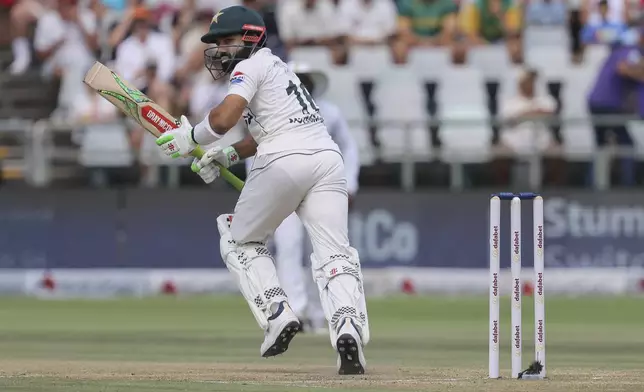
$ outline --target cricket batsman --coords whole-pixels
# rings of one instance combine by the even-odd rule
[[[276,253],[275,257],[278,277],[289,299],[289,303],[302,324],[301,331],[317,333],[327,333],[327,324],[319,299],[310,295],[314,291],[309,289],[312,282],[311,278],[306,275],[302,265],[304,260],[308,243],[304,227],[296,213],[291,213],[277,229],[273,237]],[[309,64],[298,62],[291,62],[287,65],[296,75],[315,99],[327,129],[332,138],[338,145],[343,156],[350,209],[354,197],[358,189],[358,177],[360,169],[359,153],[357,145],[339,108],[330,101],[320,98],[324,93],[328,84],[328,78],[324,72],[312,68]],[[249,174],[253,164],[253,159],[245,159],[246,169]]]
[[[243,117],[249,131],[246,138],[226,148],[215,147],[207,151],[201,160],[193,160],[192,168],[207,184],[219,177],[219,168],[212,162],[216,161],[226,167],[255,154],[255,159],[233,213],[217,217],[221,256],[230,272],[235,275],[238,285],[265,337],[260,349],[261,357],[271,357],[285,352],[300,328],[300,322],[290,305],[277,274],[274,259],[266,247],[266,241],[286,218],[295,212],[301,220],[311,240],[312,246],[311,265],[325,315],[330,327],[331,342],[338,355],[337,365],[339,374],[363,374],[366,364],[362,348],[369,342],[369,328],[359,256],[348,240],[348,195],[344,164],[338,145],[331,138],[315,101],[295,73],[264,45],[267,37],[264,21],[257,12],[242,6],[234,6],[223,9],[214,15],[208,31],[201,39],[205,44],[215,44],[204,51],[205,65],[215,80],[226,76],[230,82],[226,98],[194,127],[182,115],[180,127],[161,136],[156,141],[165,154],[174,158],[186,157],[199,145],[215,143]]]

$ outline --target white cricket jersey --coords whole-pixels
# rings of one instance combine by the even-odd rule
[[[270,49],[262,48],[249,58],[238,63],[231,74],[228,95],[235,94],[245,98],[249,103],[244,111],[243,117],[249,131],[258,145],[256,156],[294,151],[334,150],[339,152],[339,148],[328,133],[318,107],[299,79],[280,58],[272,54]]]
[[[317,103],[329,134],[340,150],[343,158],[347,183],[347,192],[352,195],[358,191],[359,183],[358,183],[360,168],[359,149],[357,144],[340,109],[335,104],[323,99],[319,99]],[[253,165],[254,156],[253,158],[246,159],[245,163],[247,173],[249,173]]]

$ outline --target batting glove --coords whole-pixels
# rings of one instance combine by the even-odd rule
[[[181,125],[175,129],[167,132],[158,138],[156,139],[156,143],[166,155],[174,158],[187,157],[197,146],[192,137],[192,131],[193,127],[185,116],[181,116]]]
[[[206,183],[210,183],[220,176],[220,168],[213,162],[217,162],[223,167],[228,168],[233,164],[239,162],[239,156],[234,147],[230,146],[222,149],[222,146],[217,146],[208,150],[201,159],[195,159],[191,166],[192,171],[198,174]]]

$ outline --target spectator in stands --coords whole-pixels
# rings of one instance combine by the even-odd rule
[[[177,50],[184,34],[193,28],[196,18],[201,18],[206,14],[210,15],[210,18],[220,10],[227,7],[240,4],[242,0],[145,0],[145,4],[152,12],[152,20],[154,24],[158,26],[160,31],[171,34]]]
[[[456,3],[452,0],[398,0],[398,38],[395,43],[394,50],[394,56],[397,62],[405,62],[409,51],[413,47],[451,46],[455,42],[457,31],[457,18],[458,8]]]
[[[58,101],[57,113],[64,119],[74,103],[75,97],[81,93],[84,88],[82,81],[85,73],[93,63],[98,46],[96,18],[91,10],[79,6],[77,0],[58,0],[57,8],[46,13],[38,21],[35,34],[34,45],[37,55],[45,62],[43,73],[47,76],[55,76],[61,78],[61,84]]]
[[[521,9],[514,0],[470,0],[462,7],[462,27],[466,35],[468,44],[471,45],[484,45],[489,44],[504,43],[507,47],[510,58],[516,63],[520,62],[522,58],[522,49],[520,36],[521,24]]]
[[[329,0],[282,0],[278,5],[278,24],[280,33],[289,51],[297,46],[325,46],[331,49],[335,63],[342,63],[346,61],[346,54],[345,47],[347,28],[346,21],[341,18],[335,4]]]
[[[526,23],[530,25],[545,26],[564,26],[567,22],[567,7],[564,0],[532,0],[527,4],[526,13]]]
[[[591,18],[584,27],[582,31],[582,42],[587,45],[590,44],[612,44],[618,42],[623,34],[627,31],[627,26],[622,20],[614,18],[610,19],[609,4],[608,0],[600,0],[598,4],[598,18]]]
[[[561,141],[554,134],[548,122],[553,120],[557,110],[557,104],[554,98],[547,94],[540,94],[536,86],[539,80],[539,74],[534,69],[524,69],[518,81],[517,94],[500,103],[501,109],[500,118],[503,122],[500,134],[499,143],[495,148],[498,155],[492,166],[499,185],[510,183],[510,170],[514,161],[523,158],[528,159],[536,154],[542,157],[545,169],[544,181],[559,185],[563,183],[565,179],[564,163],[560,156],[561,148]]]
[[[611,144],[615,144],[623,148],[628,149],[634,147],[634,142],[626,126],[625,121],[617,120],[613,117],[628,115],[627,102],[628,97],[637,92],[642,92],[644,88],[644,61],[641,56],[644,51],[644,29],[641,28],[639,45],[632,46],[626,45],[614,48],[602,66],[592,89],[587,99],[589,110],[593,117],[596,145],[601,149]],[[634,161],[631,157],[621,158],[621,166],[620,177],[621,185],[633,185],[635,181]],[[639,102],[640,110],[640,115],[644,115],[644,100]],[[604,117],[612,115],[613,119],[607,123]],[[593,177],[591,172],[588,179],[590,182]]]
[[[177,111],[183,113],[188,112],[192,114],[194,113],[190,110],[192,98],[196,93],[198,100],[201,96],[200,91],[209,87],[213,78],[204,66],[204,50],[209,46],[201,42],[200,37],[207,32],[212,18],[212,12],[201,11],[195,15],[194,20],[191,26],[182,37],[179,44],[179,56],[175,80],[181,89],[177,105]]]
[[[606,1],[606,0],[582,0],[581,11],[581,16],[583,24],[589,24],[600,23],[604,18],[602,15],[602,3]],[[608,5],[607,20],[613,23],[627,23],[629,19],[627,14],[628,8],[626,4],[628,0],[607,0]]]
[[[78,95],[75,100],[75,104],[70,115],[70,119],[74,123],[81,124],[104,123],[116,120],[119,116],[118,108],[98,94],[88,86],[86,85],[81,94]]]
[[[356,45],[381,45],[389,42],[396,32],[396,23],[397,11],[394,2],[389,1],[367,0],[346,0],[342,5],[342,12],[346,17],[351,28],[348,34],[349,43]]]
[[[581,42],[581,32],[583,27],[582,4],[581,5],[582,0],[568,0],[568,6],[569,10],[568,15],[568,30],[570,41],[570,52],[572,55],[572,63],[580,63],[583,59],[583,46]]]
[[[109,32],[125,15],[127,9],[134,6],[135,0],[90,0],[93,6],[93,10],[96,15],[99,22],[98,24],[99,32],[99,39],[102,49],[107,51],[109,48],[107,40],[109,36]]]
[[[160,105],[171,110],[171,83],[175,70],[175,51],[171,35],[155,31],[154,32],[150,13],[146,8],[138,7],[133,12],[130,20],[122,23],[130,23],[131,35],[120,43],[116,50],[115,67],[117,73],[147,94]]]
[[[172,113],[174,112],[174,90],[172,84],[175,71],[176,58],[175,49],[171,34],[155,31],[151,13],[147,8],[139,6],[132,10],[129,19],[124,19],[117,29],[126,27],[132,33],[117,46],[114,64],[114,70],[157,103]],[[134,150],[140,151],[144,144],[145,131],[139,127],[135,127],[131,133],[131,143]],[[143,174],[147,173],[148,168],[141,164],[140,168]]]
[[[288,59],[288,55],[286,46],[282,40],[279,29],[277,19],[277,5],[274,1],[260,0],[243,0],[241,4],[258,12],[262,17],[266,26],[267,39],[265,47],[271,49],[272,53],[279,57],[286,62]]]
[[[643,19],[644,15],[644,0],[627,0],[627,4],[625,12],[628,18],[627,23],[632,24]]]
[[[32,61],[32,53],[28,36],[29,27],[50,10],[55,7],[51,0],[18,0],[11,6],[10,17],[10,31],[12,39],[12,43],[13,61],[8,70],[13,74],[20,74],[27,70]]]
[[[543,153],[556,147],[555,141],[546,120],[550,119],[556,114],[557,104],[553,97],[547,94],[538,94],[536,87],[538,79],[538,73],[531,69],[525,69],[519,79],[517,94],[501,103],[501,116],[506,123],[501,132],[500,143],[514,154],[523,155],[530,155],[536,153]]]

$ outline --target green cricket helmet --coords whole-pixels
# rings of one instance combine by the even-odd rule
[[[223,44],[208,48],[204,52],[205,65],[215,80],[231,72],[238,63],[248,58],[254,53],[265,45],[266,39],[266,28],[262,16],[255,11],[243,6],[232,6],[223,9],[216,13],[212,19],[208,32],[201,37],[201,41],[207,44],[217,44],[220,39],[237,35],[241,35],[241,44]]]

